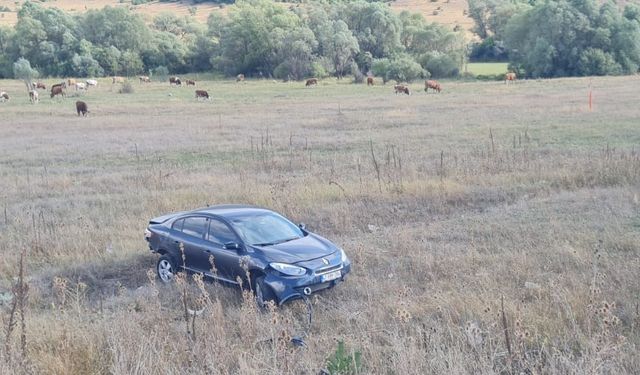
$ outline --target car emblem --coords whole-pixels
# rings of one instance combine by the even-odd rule
[[[325,258],[322,258],[322,262],[326,265],[329,265],[329,261]]]

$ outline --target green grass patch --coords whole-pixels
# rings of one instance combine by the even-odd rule
[[[499,62],[495,62],[489,63],[481,62],[483,63],[467,63],[467,71],[475,75],[494,75],[503,74],[508,71],[508,63]]]

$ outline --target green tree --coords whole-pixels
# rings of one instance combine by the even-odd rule
[[[395,80],[399,82],[411,82],[419,78],[422,78],[429,75],[410,55],[405,54],[401,54],[390,58],[374,59],[372,65],[372,71],[375,75],[383,78],[383,82],[385,83],[391,80]]]
[[[344,75],[353,61],[354,57],[359,51],[358,41],[349,29],[346,23],[343,20],[333,21],[331,27],[331,32],[328,38],[323,41],[323,45],[325,54],[332,62],[334,74],[339,78],[340,78]]]
[[[527,11],[512,17],[507,26],[505,35],[511,61],[516,66],[522,67],[527,75],[534,77],[574,76],[636,73],[640,64],[640,24],[623,16],[617,7],[607,3],[600,6],[593,0],[569,0],[550,1],[540,2]]]
[[[379,2],[369,2],[358,0],[351,2],[341,3],[335,6],[333,10],[336,19],[341,19],[345,21],[351,31],[356,38],[361,51],[370,52],[374,58],[389,56],[402,50],[402,46],[400,42],[400,37],[402,29],[402,25],[397,15],[385,3]]]
[[[28,91],[32,89],[32,81],[39,76],[38,71],[32,68],[30,63],[27,59],[23,58],[19,58],[13,65],[13,73],[15,78],[23,80]]]

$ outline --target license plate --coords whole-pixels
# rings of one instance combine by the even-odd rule
[[[341,271],[339,270],[322,275],[321,277],[321,281],[324,282],[331,281],[340,278],[341,274]]]

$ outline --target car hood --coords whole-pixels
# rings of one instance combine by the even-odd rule
[[[307,236],[294,240],[270,246],[251,246],[263,253],[269,262],[281,262],[290,264],[315,259],[329,255],[337,251],[337,247],[329,241],[310,232]]]

